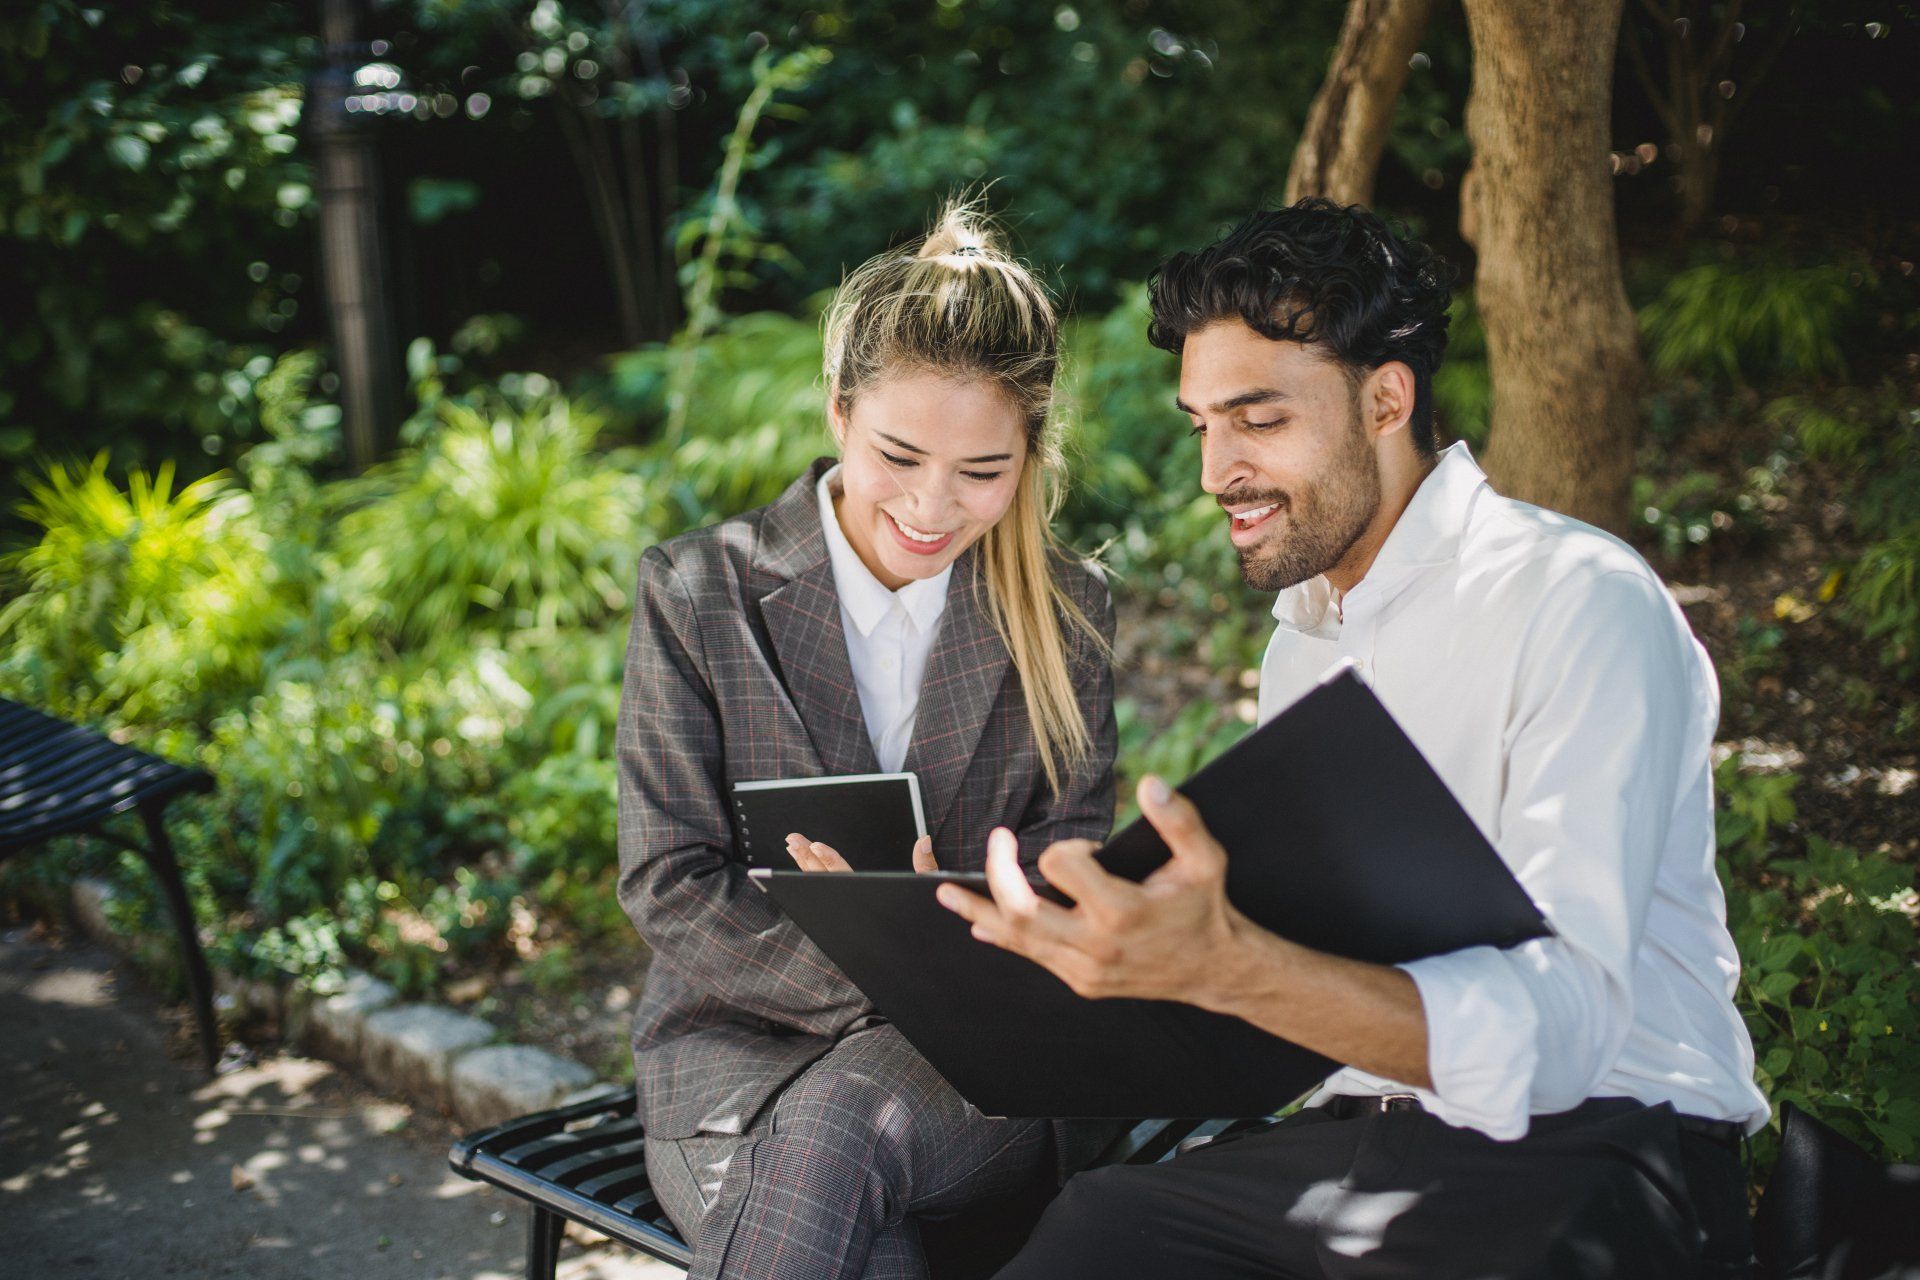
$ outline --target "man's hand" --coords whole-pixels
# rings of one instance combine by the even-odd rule
[[[973,936],[1038,962],[1085,998],[1125,997],[1176,1000],[1232,1016],[1347,1065],[1422,1089],[1432,1089],[1424,1011],[1414,979],[1397,968],[1351,960],[1305,948],[1258,927],[1232,907],[1225,894],[1226,855],[1187,799],[1150,776],[1138,788],[1141,809],[1171,850],[1171,860],[1138,885],[1105,873],[1092,856],[1096,846],[1085,840],[1056,843],[1041,855],[1038,867],[1047,880],[1075,901],[1071,909],[1038,897],[1018,866],[1016,840],[1005,828],[992,832],[987,859],[990,901],[951,883],[938,886],[938,901],[970,922]]]
[[[838,852],[824,843],[810,841],[798,833],[790,833],[786,838],[787,851],[803,871],[830,871],[845,872],[853,870]],[[930,835],[922,835],[916,842],[911,852],[911,865],[915,872],[937,871]]]
[[[1005,828],[996,829],[989,840],[986,872],[992,900],[950,884],[939,886],[938,901],[971,923],[973,936],[1041,963],[1081,996],[1170,999],[1223,1010],[1247,923],[1228,901],[1225,892],[1226,855],[1190,802],[1157,778],[1147,777],[1137,791],[1142,810],[1169,847],[1173,857],[1139,885],[1109,874],[1094,860],[1095,843],[1077,839],[1051,845],[1037,861],[1042,876],[1076,903],[1067,909],[1037,895],[1018,866],[1016,839]]]

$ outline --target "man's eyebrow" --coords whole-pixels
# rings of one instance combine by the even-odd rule
[[[1237,394],[1211,406],[1211,411],[1215,413],[1225,413],[1238,408],[1293,398],[1290,393],[1277,388],[1255,388]],[[1176,396],[1175,407],[1182,412],[1193,415],[1196,411]]]
[[[876,430],[874,434],[903,450],[921,456],[927,456],[927,451],[890,434]],[[977,464],[1010,461],[1013,456],[1010,452],[961,459],[964,464]]]

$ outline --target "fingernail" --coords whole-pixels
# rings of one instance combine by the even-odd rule
[[[1156,776],[1150,776],[1145,780],[1143,791],[1147,803],[1156,806],[1164,806],[1171,801],[1171,790],[1163,780]]]
[[[950,909],[954,906],[957,900],[957,894],[950,886],[943,884],[936,888],[936,901],[941,905]]]

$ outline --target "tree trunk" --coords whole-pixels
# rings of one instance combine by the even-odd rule
[[[1487,469],[1500,491],[1619,533],[1625,528],[1635,445],[1641,368],[1636,322],[1624,292],[1608,162],[1611,76],[1622,0],[1546,6],[1514,0],[1463,0],[1473,48],[1473,84],[1465,121],[1474,152],[1472,180],[1463,186],[1462,226],[1470,229],[1478,260],[1474,294],[1486,333],[1493,394]]]
[[[1310,109],[1286,179],[1285,200],[1290,204],[1308,195],[1321,195],[1342,204],[1371,202],[1376,172],[1389,130],[1394,105],[1408,73],[1410,61],[1429,24],[1434,0],[1352,0],[1326,77]]]

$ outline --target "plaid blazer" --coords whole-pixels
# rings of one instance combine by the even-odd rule
[[[745,875],[728,798],[733,781],[877,772],[878,768],[853,679],[815,488],[831,459],[820,459],[773,504],[651,548],[641,560],[618,729],[620,901],[654,954],[632,1032],[639,1107],[647,1132],[662,1139],[744,1131],[772,1095],[873,1012],[865,997]],[[1110,664],[1085,636],[1074,637],[1071,660],[1080,708],[1094,736],[1091,758],[1066,776],[1058,796],[1047,787],[1011,655],[986,614],[974,548],[960,556],[924,679],[905,768],[918,776],[937,861],[946,869],[980,869],[988,833],[997,824],[1016,831],[1027,867],[1050,842],[1071,837],[1105,839],[1114,813],[1115,725]],[[1057,579],[1110,640],[1114,626],[1110,593],[1093,566],[1060,560]],[[1105,1136],[1061,1132],[1060,1156],[1072,1162]]]

